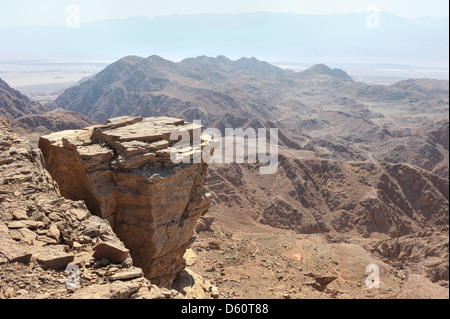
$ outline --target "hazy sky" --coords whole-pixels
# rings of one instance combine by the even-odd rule
[[[107,19],[126,18],[132,16],[158,16],[176,14],[216,13],[264,12],[285,12],[309,14],[328,14],[341,13],[364,12],[368,5],[376,5],[383,11],[387,11],[403,17],[414,18],[422,16],[448,17],[449,5],[449,0],[314,0],[182,0],[51,0],[0,0],[0,27],[13,26],[47,25],[49,26],[64,25],[67,17],[66,9],[68,5],[74,4],[78,6],[80,10],[81,23]]]

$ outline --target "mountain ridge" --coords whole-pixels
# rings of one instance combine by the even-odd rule
[[[47,109],[38,103],[30,100],[29,98],[22,94],[18,91],[12,88],[4,81],[0,77],[0,117],[3,117],[13,119],[23,116],[30,115],[35,115],[47,111]]]
[[[447,123],[433,127],[433,123],[442,122],[441,115],[448,113],[448,81],[426,79],[403,81],[390,86],[372,85],[354,81],[345,71],[320,64],[301,72],[284,70],[253,58],[242,58],[234,61],[223,56],[214,58],[203,56],[175,62],[154,55],[147,58],[125,57],[110,65],[90,79],[65,91],[49,107],[77,111],[101,123],[111,116],[170,116],[185,119],[189,121],[200,120],[205,127],[215,127],[224,132],[225,128],[279,128],[281,145],[317,152],[321,156],[343,160],[375,160],[381,162],[408,162],[431,171],[436,169],[444,173],[448,155],[448,148],[442,135],[446,129]],[[428,134],[425,138],[419,118],[410,118],[410,113],[423,114]],[[414,153],[410,151],[413,145],[423,153]]]

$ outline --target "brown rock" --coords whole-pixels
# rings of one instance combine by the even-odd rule
[[[27,247],[21,246],[15,241],[11,238],[9,234],[5,225],[0,221],[0,264],[9,262],[13,263],[14,262],[18,262],[25,263],[30,261],[32,254],[32,250]]]
[[[107,259],[112,262],[118,264],[124,262],[127,258],[129,254],[129,250],[125,248],[122,248],[117,245],[113,243],[107,242],[101,242],[95,246],[94,251],[93,257],[98,260]]]
[[[122,117],[109,120],[105,124],[76,131],[61,132],[42,137],[39,144],[46,162],[46,167],[57,182],[63,195],[73,200],[84,200],[91,212],[109,222],[114,231],[130,251],[135,264],[143,269],[147,278],[162,286],[168,286],[182,268],[182,259],[186,250],[192,243],[192,237],[199,218],[206,213],[212,200],[211,195],[205,192],[203,187],[207,167],[205,163],[174,164],[170,157],[174,141],[169,140],[171,133],[176,130],[187,132],[192,140],[194,132],[194,126],[182,120],[164,117],[156,118],[144,118]],[[123,261],[124,255],[110,257],[101,251],[110,249],[100,247],[96,249],[95,257],[108,259],[114,262]],[[98,234],[99,229],[82,222],[82,235],[91,237]],[[202,144],[204,148],[210,142],[205,140]],[[192,150],[190,157],[199,150]]]
[[[144,275],[143,270],[139,268],[135,268],[133,269],[127,270],[119,272],[109,277],[110,280],[113,281],[121,280],[122,281],[130,280],[143,277]]]
[[[24,228],[35,229],[44,227],[44,223],[43,222],[28,220],[22,220],[18,221],[13,221],[8,224],[8,228],[13,229],[19,229]]]
[[[67,265],[77,266],[80,270],[84,289],[81,295],[86,299],[107,298],[132,298],[137,290],[149,291],[150,283],[143,280],[125,284],[103,285],[91,287],[113,274],[112,267],[98,268],[93,272],[92,256],[94,243],[101,239],[110,241],[122,247],[122,243],[116,236],[108,222],[96,216],[91,216],[82,202],[73,202],[60,196],[58,187],[44,168],[42,155],[39,150],[33,149],[26,140],[15,135],[9,127],[9,121],[0,118],[0,274],[0,298],[42,298],[63,299],[68,298],[68,291],[64,286],[67,274],[59,271],[66,269]],[[60,241],[69,246],[57,245]],[[126,262],[131,264],[132,260],[128,258]],[[14,198],[14,192],[20,196]],[[62,236],[58,237],[58,230]],[[91,281],[84,279],[90,277]]]
[[[28,218],[26,210],[22,209],[16,209],[13,214],[13,218],[18,221],[24,220],[28,220],[30,218]]]
[[[56,224],[52,224],[49,229],[47,233],[47,236],[58,241],[61,235],[60,231],[59,230],[57,225]]]
[[[138,292],[141,288],[141,283],[132,281],[133,282],[123,282],[119,281],[111,284],[106,284],[102,285],[98,284],[83,288],[77,291],[72,295],[71,299],[131,299],[132,295]]]
[[[65,251],[63,246],[50,246],[46,247],[43,247],[39,249],[36,248],[36,250],[33,254],[33,259],[36,260],[39,265],[44,269],[62,270],[66,268],[68,264],[74,260],[74,255],[66,252]]]

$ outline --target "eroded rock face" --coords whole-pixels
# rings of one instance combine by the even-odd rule
[[[133,261],[124,245],[113,231],[109,223],[97,216],[93,216],[82,201],[72,201],[61,196],[57,185],[45,169],[41,152],[32,148],[28,141],[20,137],[12,131],[8,120],[0,118],[0,299],[53,299],[84,298],[90,299],[109,298],[178,298],[182,295],[171,292],[165,295],[142,276],[142,270],[133,266]],[[79,268],[78,287],[68,287],[69,274],[65,267],[75,267]],[[114,256],[120,256],[116,261]]]
[[[174,164],[169,157],[172,147],[179,140],[171,141],[170,136],[174,130],[188,133],[192,140],[194,133],[194,126],[181,120],[169,118],[150,118],[122,117],[109,120],[105,125],[90,127],[82,130],[61,132],[42,137],[39,144],[44,156],[47,169],[58,184],[62,195],[72,200],[84,200],[91,212],[109,221],[115,232],[130,251],[136,265],[142,268],[147,278],[161,286],[169,286],[182,267],[182,259],[186,250],[193,242],[193,233],[199,217],[207,213],[212,197],[205,192],[203,186],[207,170],[206,163],[190,164]],[[202,141],[202,148],[207,145],[209,141]],[[192,149],[191,155],[202,149]]]

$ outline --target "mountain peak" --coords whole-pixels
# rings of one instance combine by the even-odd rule
[[[284,72],[283,70],[264,61],[261,61],[254,57],[250,58],[242,57],[242,58],[236,61],[235,63],[235,67],[239,70],[244,70],[259,73],[270,76],[274,76]]]
[[[320,74],[332,76],[337,78],[346,80],[353,81],[352,77],[349,76],[346,72],[341,69],[332,69],[326,65],[322,64],[317,64],[302,72],[301,73],[301,74],[310,75],[315,75]]]
[[[131,56],[127,56],[123,58],[122,58],[115,63],[121,63],[134,64],[139,63],[145,60],[144,58],[138,56],[132,55]]]

